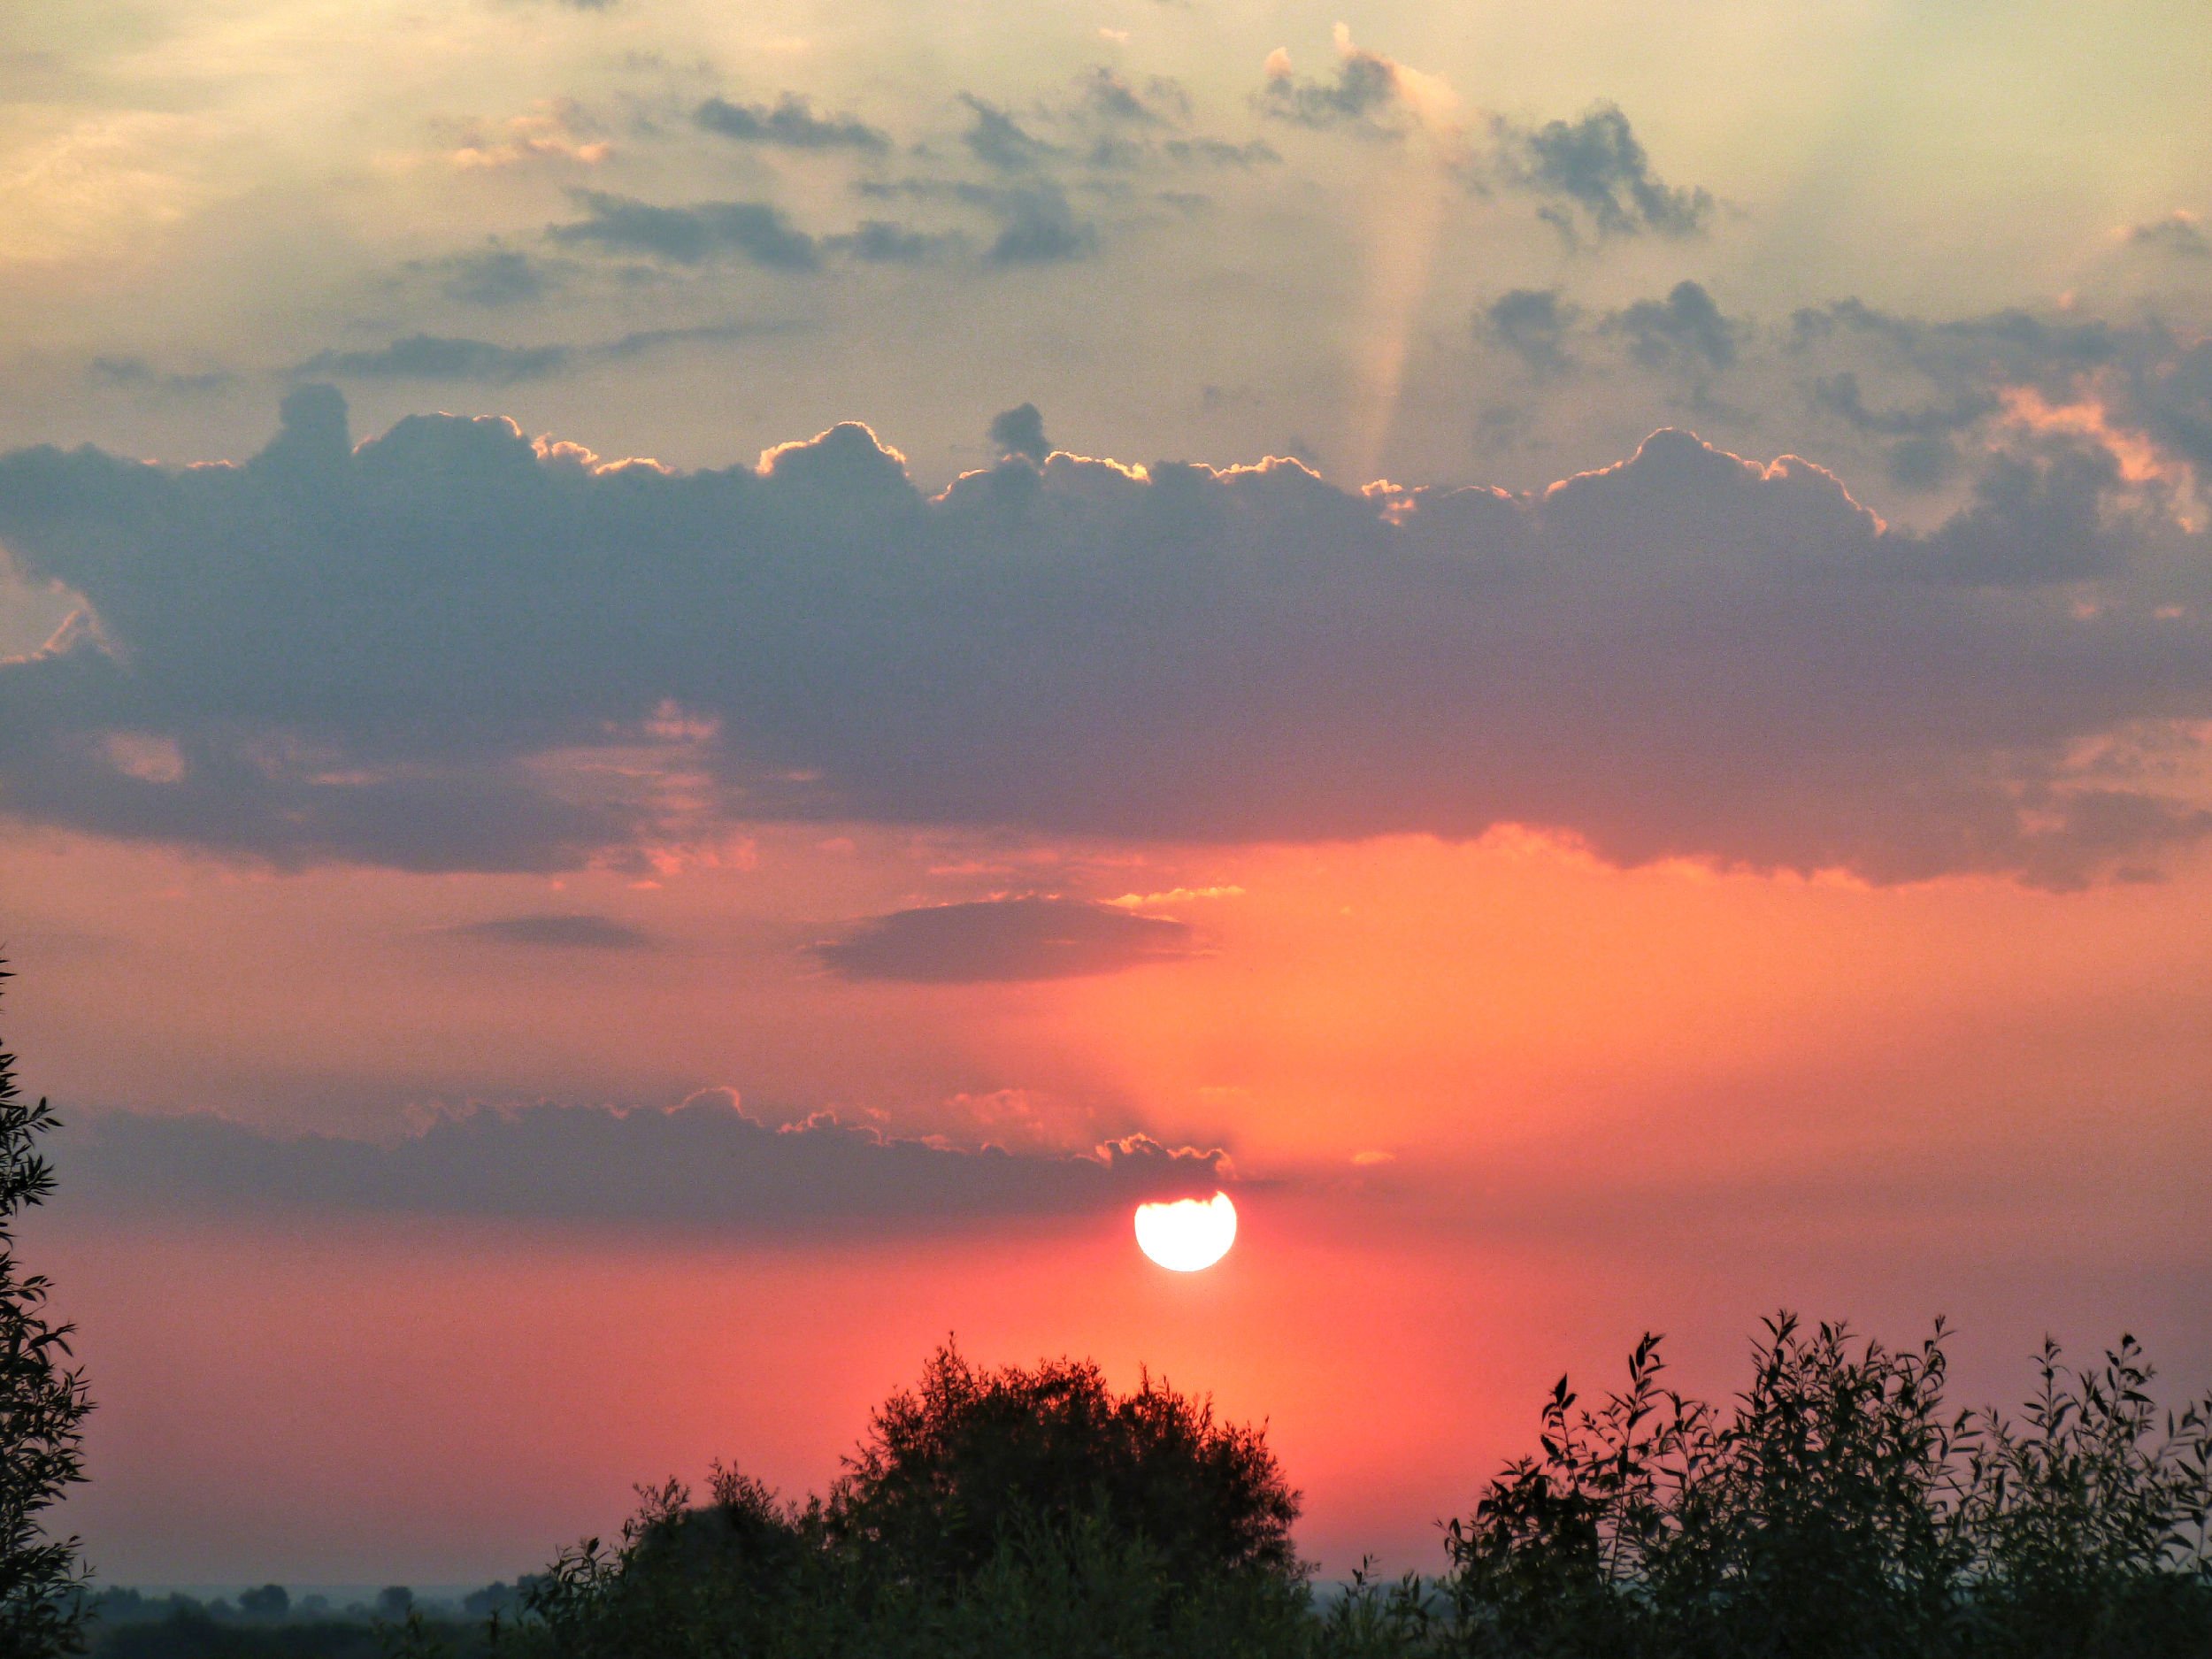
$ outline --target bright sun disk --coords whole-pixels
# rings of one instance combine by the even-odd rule
[[[1147,1202],[1137,1207],[1133,1221],[1140,1248],[1156,1263],[1176,1271],[1191,1272],[1210,1267],[1225,1255],[1235,1240],[1238,1215],[1227,1194],[1217,1191],[1210,1200],[1184,1199],[1169,1202]]]

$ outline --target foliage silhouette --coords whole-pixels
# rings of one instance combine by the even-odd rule
[[[45,1100],[25,1105],[14,1079],[14,1056],[0,1048],[0,1652],[18,1659],[81,1651],[85,1578],[80,1562],[81,1540],[48,1534],[41,1517],[71,1486],[84,1480],[81,1425],[91,1407],[82,1371],[73,1364],[69,1339],[75,1327],[48,1319],[49,1283],[43,1275],[22,1273],[16,1258],[16,1228],[22,1211],[43,1202],[55,1188],[52,1169],[35,1148],[39,1136],[59,1125]],[[12,976],[0,964],[0,981]]]
[[[1447,1532],[1445,1574],[1378,1583],[1363,1567],[1343,1594],[1318,1598],[1289,1548],[1295,1504],[1256,1432],[1216,1427],[1203,1409],[1150,1383],[1117,1400],[1088,1365],[979,1372],[941,1349],[918,1390],[892,1396],[828,1498],[784,1505],[759,1484],[718,1466],[710,1502],[695,1508],[680,1483],[652,1488],[617,1545],[585,1544],[534,1582],[503,1651],[564,1659],[1020,1659],[1046,1654],[1136,1659],[2202,1659],[2212,1651],[2212,1445],[2204,1403],[2166,1416],[2152,1405],[2150,1369],[2126,1339],[2097,1368],[2074,1372],[2047,1346],[2038,1390],[2019,1420],[1947,1404],[1944,1327],[1903,1351],[1782,1314],[1765,1324],[1747,1387],[1723,1409],[1669,1389],[1657,1336],[1637,1346],[1624,1390],[1585,1407],[1563,1378],[1543,1407],[1537,1454],[1508,1466]]]

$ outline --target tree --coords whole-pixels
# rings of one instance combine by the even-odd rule
[[[40,1517],[71,1486],[84,1480],[81,1425],[91,1405],[82,1371],[72,1363],[71,1324],[54,1324],[45,1315],[50,1286],[43,1275],[21,1273],[16,1257],[16,1227],[21,1212],[45,1201],[56,1186],[50,1165],[36,1150],[38,1137],[59,1124],[44,1099],[26,1106],[14,1080],[14,1056],[0,1048],[0,1651],[27,1659],[81,1650],[85,1578],[80,1563],[81,1540],[49,1536]]]
[[[1245,1570],[1293,1577],[1299,1572],[1290,1535],[1299,1506],[1259,1428],[1216,1422],[1210,1402],[1184,1396],[1147,1373],[1132,1394],[1114,1395],[1095,1363],[1068,1359],[987,1371],[971,1365],[949,1341],[930,1358],[918,1388],[895,1394],[881,1405],[827,1507],[833,1532],[920,1582],[955,1583],[977,1572],[1011,1529],[1032,1525],[1059,1534],[1092,1521],[1111,1536],[1140,1539],[1195,1578]]]

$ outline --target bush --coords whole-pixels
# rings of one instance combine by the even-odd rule
[[[43,1202],[56,1185],[50,1167],[36,1149],[37,1138],[58,1125],[46,1101],[25,1105],[14,1080],[14,1056],[0,1049],[0,1652],[19,1659],[80,1651],[85,1579],[79,1563],[80,1540],[49,1536],[40,1517],[70,1486],[83,1480],[81,1424],[91,1407],[81,1371],[70,1364],[72,1325],[52,1323],[45,1315],[50,1286],[42,1275],[20,1273],[15,1253],[15,1227],[22,1210]]]
[[[2201,1405],[2170,1420],[2161,1434],[2146,1388],[2151,1374],[2127,1340],[2098,1373],[2070,1374],[2047,1346],[2040,1393],[2020,1428],[1994,1412],[1947,1409],[1942,1325],[1920,1349],[1895,1353],[1829,1325],[1808,1334],[1788,1316],[1771,1320],[1754,1355],[1754,1379],[1728,1416],[1662,1386],[1658,1339],[1647,1336],[1630,1358],[1627,1389],[1582,1409],[1563,1378],[1544,1409],[1540,1455],[1511,1465],[1448,1535],[1452,1646],[1465,1653],[1503,1656],[1792,1655],[1793,1659],[2117,1659],[2212,1654],[2212,1565],[2204,1529],[2212,1498],[2212,1452]]]

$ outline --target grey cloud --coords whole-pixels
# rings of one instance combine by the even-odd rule
[[[1256,139],[1240,144],[1212,138],[1197,137],[1166,141],[1160,148],[1169,159],[1179,165],[1248,169],[1256,166],[1279,165],[1282,159],[1280,153],[1264,141]]]
[[[2208,238],[2200,219],[2196,215],[2178,211],[2163,219],[2131,227],[2127,241],[2134,246],[2192,260],[2212,257],[2212,238]]]
[[[1580,312],[1563,301],[1558,290],[1516,289],[1504,294],[1483,312],[1485,333],[1519,357],[1539,375],[1555,375],[1567,370],[1574,362],[1565,342]]]
[[[196,397],[228,390],[236,386],[239,377],[227,371],[173,372],[160,370],[136,356],[103,356],[93,358],[88,365],[88,377],[99,385],[165,396]]]
[[[1640,301],[1614,316],[1611,324],[1627,335],[1632,356],[1649,367],[1681,365],[1719,370],[1732,366],[1736,359],[1738,327],[1724,317],[1707,289],[1694,280],[1678,282],[1663,301]]]
[[[772,107],[733,104],[717,96],[705,99],[694,111],[694,119],[702,128],[736,141],[802,150],[849,149],[873,154],[887,153],[892,144],[887,133],[849,116],[823,116],[816,114],[805,96],[786,91]]]
[[[768,269],[795,272],[812,271],[821,265],[820,252],[813,238],[793,227],[779,208],[757,201],[703,202],[683,207],[663,206],[600,192],[576,193],[588,216],[582,220],[549,227],[549,234],[560,242],[596,245],[615,251],[642,254],[680,265],[696,265],[731,252]]]
[[[986,256],[989,263],[998,265],[1033,265],[1061,263],[1085,258],[1096,250],[1097,240],[1095,227],[1077,218],[1064,192],[1056,186],[1041,183],[1010,188],[971,187],[961,191],[963,197],[984,207],[999,220],[999,229]]]
[[[1010,1216],[1094,1213],[1153,1199],[1211,1192],[1225,1182],[1219,1150],[1168,1148],[1137,1135],[1079,1156],[962,1149],[891,1137],[823,1115],[781,1129],[744,1114],[729,1094],[714,1090],[667,1111],[544,1105],[442,1118],[391,1145],[315,1135],[287,1138],[207,1115],[89,1114],[72,1123],[69,1145],[57,1155],[73,1201],[100,1210],[234,1216],[242,1211],[397,1213],[707,1233],[741,1238],[805,1231],[926,1231]]]
[[[326,350],[303,363],[296,372],[298,375],[473,381],[501,385],[556,374],[569,365],[572,353],[564,346],[516,348],[473,339],[434,336],[418,334],[369,350]]]
[[[1400,101],[1396,66],[1386,57],[1347,45],[1340,52],[1333,76],[1326,79],[1298,77],[1286,69],[1269,74],[1254,102],[1267,117],[1310,128],[1347,127],[1371,133],[1392,131],[1387,119]]]
[[[1080,101],[1087,111],[1100,120],[1143,127],[1168,127],[1188,119],[1192,107],[1188,93],[1179,81],[1165,76],[1151,76],[1140,88],[1110,67],[1099,65],[1079,78]]]
[[[960,97],[972,112],[972,119],[962,140],[976,158],[995,170],[1011,173],[1031,171],[1059,153],[1057,147],[1040,139],[1021,127],[1007,111],[972,94],[963,93]]]
[[[937,234],[917,231],[890,220],[864,219],[850,233],[823,238],[824,247],[864,264],[890,265],[917,265],[956,254],[966,245],[964,238],[956,233]]]
[[[987,429],[987,437],[1002,456],[1021,456],[1041,465],[1052,449],[1046,436],[1042,418],[1034,403],[1025,403],[995,416]]]
[[[420,267],[434,277],[446,296],[463,303],[492,308],[525,303],[543,297],[553,283],[545,263],[518,250],[494,248],[426,262]]]
[[[460,935],[514,946],[565,949],[608,950],[640,950],[652,948],[652,935],[612,918],[588,913],[547,913],[490,918],[460,926],[452,931]]]
[[[1712,212],[1715,201],[1703,188],[1671,188],[1657,176],[1624,112],[1616,105],[1605,102],[1573,122],[1554,119],[1536,127],[1523,127],[1502,119],[1493,127],[1506,176],[1522,187],[1554,199],[1545,215],[1572,242],[1583,222],[1601,236],[1647,233],[1681,237],[1700,231]]]
[[[870,918],[838,939],[816,947],[824,964],[848,979],[934,983],[1033,981],[1097,975],[1184,957],[1192,953],[1188,926],[1094,903],[1052,897],[1021,897],[912,909]]]
[[[2212,830],[2187,788],[2100,759],[2212,716],[2212,559],[2089,447],[2039,440],[2007,453],[1960,516],[1929,536],[1880,524],[1823,470],[1794,458],[1762,467],[1663,432],[1630,460],[1522,496],[1475,488],[1363,496],[1287,464],[1226,472],[1160,462],[1141,475],[1066,455],[1009,462],[926,496],[864,427],[847,426],[726,472],[593,467],[498,420],[413,417],[354,450],[334,392],[296,393],[278,441],[247,465],[173,472],[87,449],[0,456],[0,537],[25,576],[84,595],[100,630],[0,670],[0,784],[16,817],[293,863],[342,857],[420,868],[549,869],[683,833],[656,778],[672,771],[703,825],[817,816],[1182,841],[1473,833],[1507,821],[1569,830],[1619,862],[1681,856],[1899,880],[1972,869],[2064,885]],[[577,770],[547,757],[603,751],[620,763]]]

